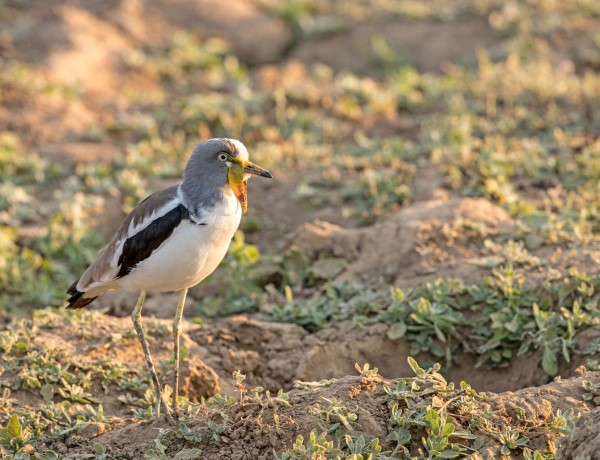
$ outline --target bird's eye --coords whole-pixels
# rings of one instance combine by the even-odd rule
[[[228,159],[228,155],[225,153],[220,153],[217,157],[218,160],[224,162],[226,162]]]

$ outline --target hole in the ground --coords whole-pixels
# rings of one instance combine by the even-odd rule
[[[230,318],[211,320],[201,328],[190,331],[190,335],[201,347],[202,359],[217,372],[221,379],[221,390],[225,392],[232,390],[229,383],[232,369],[238,369],[247,375],[248,386],[258,385],[271,389],[291,389],[294,380],[313,381],[356,374],[355,363],[368,363],[387,378],[403,377],[414,375],[407,362],[407,357],[411,355],[409,343],[403,339],[392,341],[386,337],[387,325],[360,326],[347,322],[311,335],[300,327],[292,324],[266,323],[239,316]],[[541,385],[551,380],[540,367],[541,353],[534,353],[515,356],[507,367],[496,368],[477,367],[477,357],[464,353],[454,357],[452,366],[445,368],[442,372],[448,380],[458,383],[463,379],[479,391],[500,392]],[[573,376],[575,369],[585,361],[585,356],[574,355],[570,362],[562,365],[559,374],[563,377]],[[417,355],[416,359],[424,364],[434,361],[431,356]]]

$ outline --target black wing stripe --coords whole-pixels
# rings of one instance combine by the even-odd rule
[[[161,217],[155,220],[143,230],[139,232],[125,241],[122,252],[118,261],[120,268],[116,278],[122,277],[126,275],[140,262],[148,258],[173,232],[176,227],[184,220],[189,218],[189,212],[181,203],[179,205]]]
[[[83,295],[84,293],[75,290],[67,301],[66,308],[69,309],[80,309],[86,306],[97,298],[97,297],[88,298],[84,298]]]
[[[75,294],[78,292],[76,288],[77,285],[79,281],[79,279],[76,280],[76,281],[72,283],[72,285],[68,288],[66,292],[71,295]]]

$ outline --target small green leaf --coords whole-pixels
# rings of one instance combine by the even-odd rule
[[[454,432],[455,428],[455,426],[451,423],[449,423],[445,425],[442,430],[442,436],[449,436]]]
[[[335,278],[339,274],[344,271],[348,264],[345,259],[337,258],[322,258],[324,259],[319,259],[314,262],[311,267],[311,271],[314,276],[319,279],[324,279],[326,280]]]
[[[486,440],[482,437],[478,437],[474,440],[472,448],[475,450],[479,450],[484,445],[485,441]]]
[[[388,339],[393,340],[391,341],[397,340],[403,337],[407,331],[407,327],[404,321],[403,321],[392,324],[388,329],[387,334]]]
[[[557,375],[558,371],[558,366],[556,353],[548,346],[545,346],[543,350],[542,366],[544,370],[548,375],[553,376]]]
[[[447,459],[451,458],[455,458],[459,456],[460,454],[461,453],[451,450],[443,450],[445,451],[441,451],[438,457],[441,458]]]
[[[40,394],[43,398],[45,402],[50,402],[53,398],[55,390],[55,389],[54,385],[50,384],[45,384],[41,387],[40,392]]]
[[[520,325],[519,322],[515,316],[512,321],[505,323],[504,327],[510,332],[516,332],[519,328]]]
[[[144,453],[144,460],[169,460],[166,454],[166,448],[168,447],[161,443],[159,439],[154,439],[155,447],[149,450]]]
[[[415,359],[409,356],[407,359],[408,364],[416,375],[421,375],[425,373],[425,370],[420,367]]]

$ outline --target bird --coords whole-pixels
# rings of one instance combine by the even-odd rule
[[[106,292],[120,290],[140,293],[131,316],[153,383],[157,401],[155,413],[159,416],[162,403],[168,422],[175,423],[174,416],[178,416],[179,354],[183,310],[188,289],[202,281],[215,270],[225,256],[231,241],[239,226],[242,214],[247,210],[247,183],[251,175],[272,178],[271,172],[249,161],[248,151],[240,140],[216,137],[196,145],[187,161],[181,183],[152,194],[138,204],[123,220],[112,239],[100,252],[97,258],[67,290],[66,309],[79,309],[85,307]],[[168,404],[156,372],[144,332],[141,313],[147,291],[156,292],[180,292],[173,324],[174,360],[173,399],[172,407]]]

